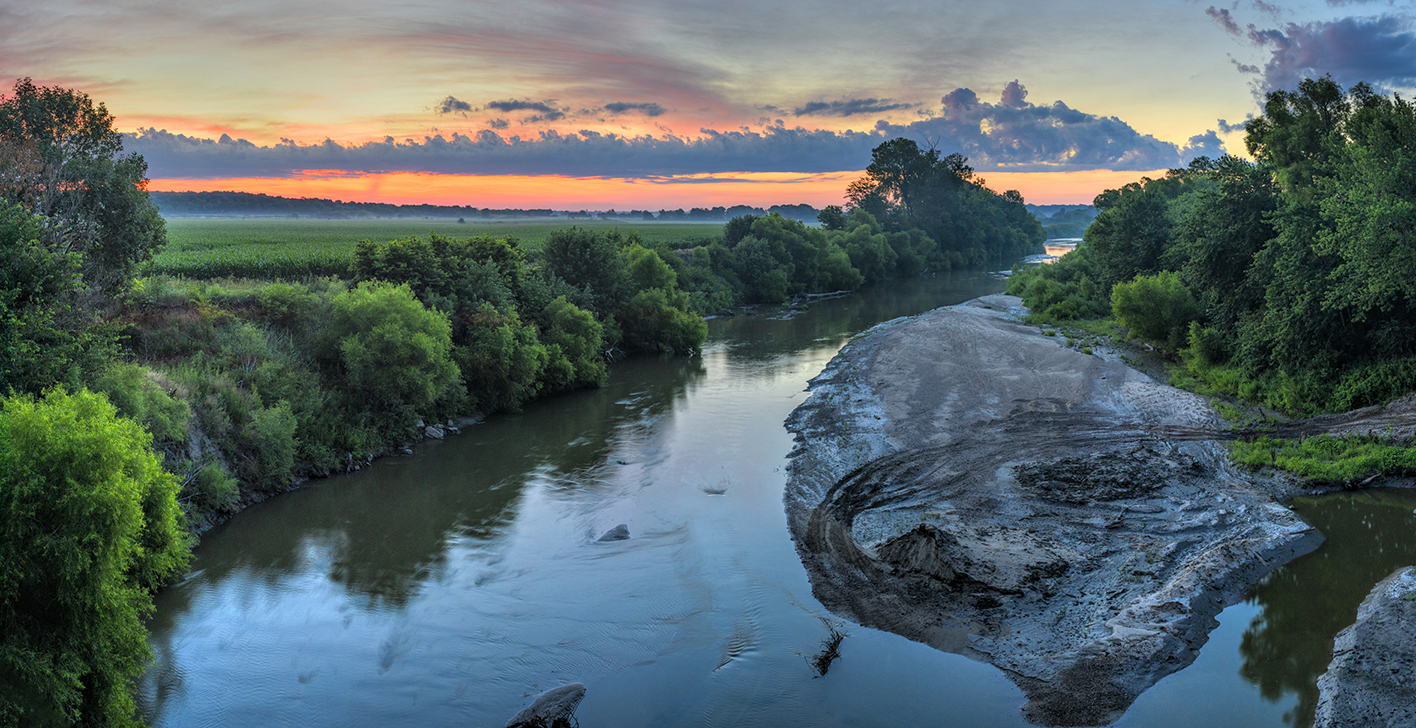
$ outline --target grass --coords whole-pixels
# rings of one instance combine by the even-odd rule
[[[666,243],[674,247],[692,247],[721,239],[721,224],[608,221],[471,221],[461,225],[452,219],[375,219],[371,220],[243,219],[174,218],[167,221],[168,246],[150,263],[147,273],[201,279],[232,277],[266,279],[345,275],[357,241],[367,239],[382,242],[403,237],[427,235],[430,231],[453,237],[467,237],[479,234],[516,236],[534,253],[553,231],[575,226],[603,230],[616,228],[639,235],[646,243]]]
[[[1416,474],[1416,448],[1383,437],[1363,436],[1337,437],[1320,435],[1299,441],[1260,437],[1251,442],[1235,442],[1229,447],[1234,461],[1252,468],[1273,467],[1291,472],[1311,481],[1327,483],[1356,484],[1376,476],[1399,476]]]

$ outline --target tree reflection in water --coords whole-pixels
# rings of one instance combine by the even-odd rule
[[[1246,599],[1263,610],[1246,631],[1240,647],[1244,660],[1241,676],[1259,687],[1266,700],[1279,701],[1285,693],[1297,693],[1298,706],[1284,717],[1295,728],[1311,727],[1318,698],[1316,681],[1331,662],[1334,635],[1354,622],[1359,605],[1376,583],[1400,567],[1416,564],[1416,490],[1381,489],[1294,499],[1291,507],[1328,537],[1317,550],[1278,569],[1251,590]]]

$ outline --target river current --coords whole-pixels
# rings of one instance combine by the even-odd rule
[[[781,423],[807,395],[806,384],[851,336],[877,323],[1002,290],[1002,282],[978,272],[889,282],[846,297],[816,301],[805,310],[763,307],[754,315],[713,319],[701,358],[635,358],[612,366],[609,386],[535,402],[520,413],[494,416],[456,436],[257,504],[203,536],[188,580],[161,593],[149,627],[157,662],[139,685],[144,718],[158,726],[501,726],[539,692],[569,682],[584,682],[588,694],[575,715],[585,728],[652,726],[1021,726],[1021,693],[997,668],[833,618],[815,599],[787,532],[781,499],[791,438]],[[1297,510],[1331,537],[1321,549],[1277,571],[1221,617],[1194,665],[1166,678],[1139,698],[1118,726],[1303,726],[1310,722],[1315,681],[1330,657],[1331,635],[1351,621],[1366,590],[1397,566],[1416,562],[1411,492],[1384,492],[1299,501]],[[822,676],[811,665],[832,625],[846,633],[838,658]],[[622,523],[631,538],[603,543],[598,537]]]

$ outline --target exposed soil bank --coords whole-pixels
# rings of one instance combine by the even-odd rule
[[[1416,642],[1412,636],[1416,631],[1416,569],[1402,568],[1379,583],[1360,605],[1356,623],[1339,633],[1335,639],[1334,658],[1328,670],[1317,682],[1320,694],[1314,728],[1361,728],[1369,726],[1416,726]]]
[[[812,385],[813,395],[787,421],[797,439],[785,499],[789,527],[820,602],[840,615],[1003,668],[1026,693],[1025,717],[1042,725],[1100,725],[1116,720],[1142,691],[1193,660],[1222,610],[1267,571],[1318,546],[1322,536],[1274,500],[1295,493],[1291,481],[1236,472],[1215,440],[1227,435],[1205,398],[1158,383],[1111,357],[1085,355],[1019,321],[1019,299],[991,296],[876,327],[844,348]]]

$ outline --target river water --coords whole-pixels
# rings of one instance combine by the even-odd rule
[[[852,335],[876,323],[1002,290],[1002,283],[984,274],[961,273],[929,279],[889,282],[848,297],[814,302],[806,312],[764,308],[756,315],[712,320],[702,358],[639,358],[616,364],[607,387],[550,398],[416,450],[257,504],[204,536],[188,580],[161,593],[149,628],[157,662],[140,683],[139,701],[146,720],[160,726],[500,726],[542,690],[578,680],[588,688],[577,714],[581,726],[1020,726],[1021,692],[995,668],[831,617],[814,598],[787,532],[781,499],[791,439],[781,422],[806,396],[805,385]],[[1146,692],[1118,724],[1125,726],[1302,726],[1311,714],[1312,684],[1327,662],[1332,634],[1348,623],[1371,584],[1399,565],[1416,562],[1411,536],[1412,493],[1298,503],[1300,512],[1334,537],[1322,549],[1274,573],[1241,604],[1229,608],[1196,663]],[[839,659],[821,676],[810,666],[832,624],[844,630]],[[597,538],[620,523],[628,526],[630,539],[603,543]],[[1331,589],[1331,598],[1313,599],[1314,588]],[[1370,558],[1373,531],[1381,559]]]

